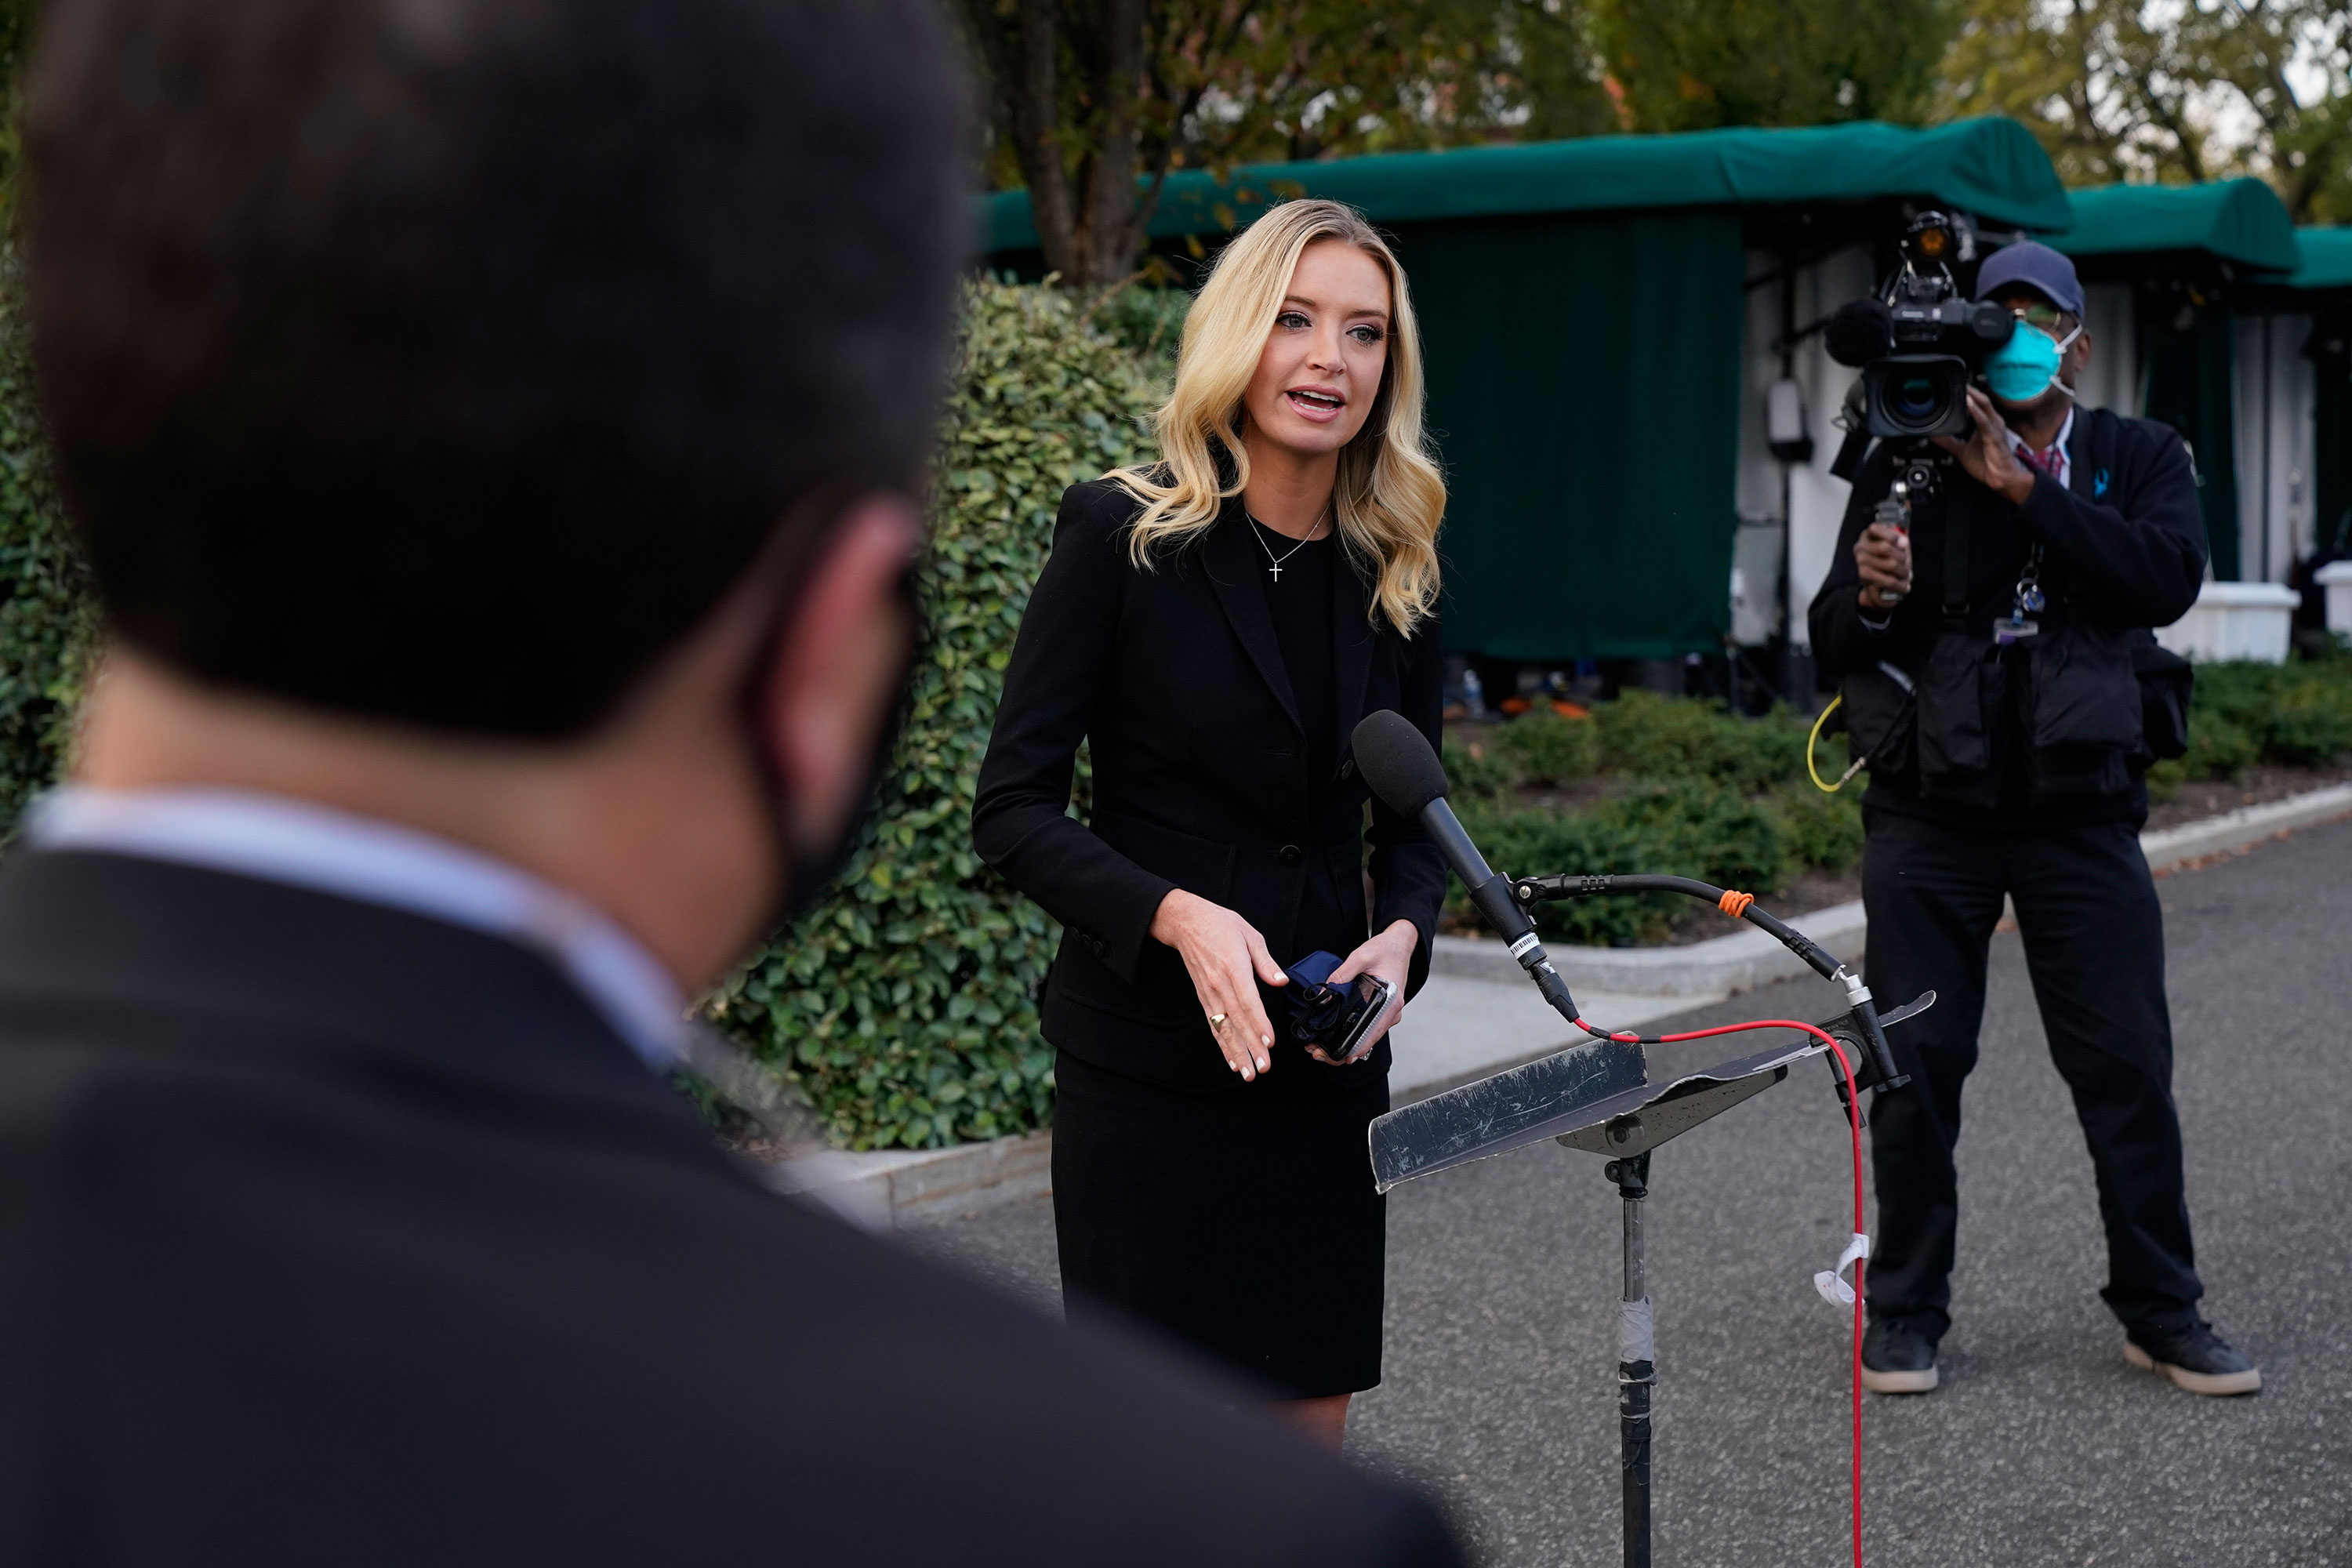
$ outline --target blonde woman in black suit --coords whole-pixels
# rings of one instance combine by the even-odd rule
[[[1246,1375],[1302,1425],[1336,1445],[1351,1395],[1379,1382],[1385,1214],[1368,1169],[1366,1126],[1387,1107],[1388,1026],[1424,977],[1447,870],[1417,826],[1368,803],[1347,739],[1365,712],[1396,709],[1437,740],[1441,672],[1435,541],[1445,489],[1423,444],[1421,356],[1404,277],[1391,252],[1358,214],[1334,202],[1277,205],[1225,249],[1188,314],[1173,393],[1157,418],[1162,461],[1075,487],[1064,497],[1053,552],[1024,617],[974,807],[978,852],[1066,926],[1044,1000],[1044,1031],[1058,1050],[1054,1186],[1063,1277],[1071,1309],[1138,1318]],[[1394,985],[1398,1002],[1351,1059],[1337,1063],[1288,1037],[1285,968],[1318,949],[1344,955],[1334,982],[1370,973]],[[1075,753],[1083,741],[1093,758],[1095,806],[1084,824],[1067,815]]]

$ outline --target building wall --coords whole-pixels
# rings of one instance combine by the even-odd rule
[[[2146,400],[2139,359],[2139,334],[2134,288],[2127,283],[2089,285],[2084,290],[2084,324],[2092,344],[2092,359],[2077,387],[2080,401],[2084,406],[2106,408],[2128,416],[2140,416]]]
[[[1790,368],[1802,394],[1814,453],[1806,463],[1784,464],[1772,457],[1766,439],[1765,407],[1768,388],[1781,376],[1782,295],[1776,281],[1750,288],[1746,300],[1737,498],[1741,524],[1734,552],[1742,591],[1735,605],[1733,637],[1748,647],[1762,643],[1788,624],[1801,647],[1804,642],[1806,608],[1828,571],[1851,487],[1828,472],[1845,433],[1833,423],[1856,372],[1829,360],[1817,331],[1799,343]],[[1866,248],[1857,244],[1797,274],[1793,317],[1799,330],[1823,320],[1841,305],[1869,293],[1876,282]],[[1749,251],[1747,274],[1752,279],[1773,276],[1780,261],[1770,251]],[[1786,544],[1788,580],[1785,598],[1774,593]]]
[[[2302,353],[2313,325],[2308,315],[2243,315],[2238,320],[2233,391],[2242,571],[2246,581],[2288,582],[2296,563],[2313,552],[2315,522],[2312,488],[2316,391],[2313,364]]]

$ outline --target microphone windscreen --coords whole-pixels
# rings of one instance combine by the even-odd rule
[[[1442,761],[1423,733],[1400,713],[1383,709],[1366,716],[1352,731],[1351,745],[1355,762],[1367,784],[1384,805],[1408,818],[1416,817],[1426,804],[1447,795],[1447,782]]]
[[[1891,320],[1886,305],[1874,298],[1849,302],[1833,314],[1823,332],[1826,351],[1837,363],[1857,368],[1895,351]]]

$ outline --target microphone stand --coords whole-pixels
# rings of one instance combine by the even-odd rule
[[[1622,1198],[1622,1242],[1617,1378],[1624,1568],[1652,1568],[1653,1397],[1657,1383],[1654,1310],[1646,1278],[1644,1238],[1653,1150],[1781,1081],[1794,1063],[1829,1049],[1810,1036],[1798,1045],[1729,1061],[1658,1087],[1649,1084],[1643,1046],[1657,1039],[1605,1033],[1586,1023],[1530,932],[1514,946],[1521,962],[1561,1015],[1596,1037],[1556,1054],[1432,1097],[1375,1119],[1369,1137],[1376,1185],[1383,1194],[1402,1181],[1553,1138],[1562,1147],[1611,1156],[1603,1171]],[[1894,1090],[1908,1080],[1895,1070],[1883,1029],[1918,1015],[1936,1001],[1932,991],[1882,1018],[1857,976],[1811,940],[1748,902],[1740,914],[1780,938],[1818,972],[1845,986],[1851,1008],[1820,1028],[1844,1047],[1854,1063],[1855,1087]],[[1685,879],[1636,875],[1534,878],[1509,883],[1496,876],[1482,891],[1508,886],[1522,925],[1525,908],[1550,899],[1654,889],[1677,890],[1720,902],[1725,890]],[[1832,1062],[1831,1071],[1846,1114],[1858,1120],[1862,1111]]]
[[[1624,1568],[1652,1568],[1651,1490],[1651,1395],[1656,1381],[1651,1306],[1647,1293],[1643,1250],[1643,1208],[1651,1158],[1647,1152],[1607,1163],[1604,1173],[1617,1184],[1622,1204],[1623,1250],[1620,1358],[1618,1371]]]

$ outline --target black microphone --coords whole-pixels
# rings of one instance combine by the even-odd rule
[[[1892,321],[1888,307],[1873,297],[1843,305],[1831,318],[1824,331],[1824,346],[1831,358],[1842,365],[1856,368],[1894,353]]]
[[[1570,1023],[1582,1023],[1575,1002],[1548,957],[1508,879],[1489,868],[1446,801],[1447,781],[1441,759],[1420,731],[1398,712],[1383,710],[1369,714],[1352,731],[1351,745],[1355,762],[1369,788],[1390,808],[1409,818],[1418,818],[1440,847],[1484,919],[1509,943],[1509,952],[1535,981],[1547,1000]]]

